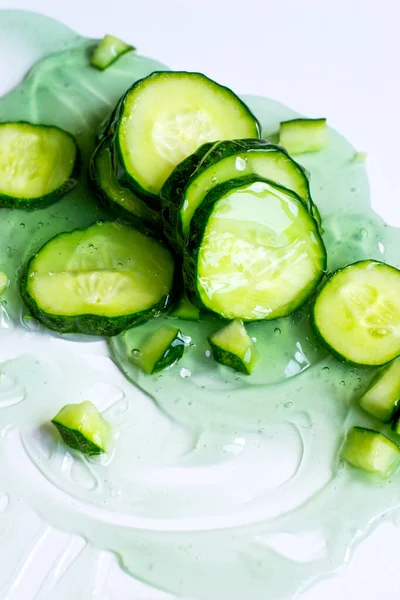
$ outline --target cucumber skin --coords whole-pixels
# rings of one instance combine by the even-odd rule
[[[241,187],[247,184],[263,181],[270,184],[274,187],[290,195],[305,207],[303,200],[293,192],[275,184],[264,178],[254,175],[249,175],[244,177],[230,180],[211,189],[205,197],[203,201],[196,210],[191,221],[188,239],[183,251],[183,276],[185,289],[189,299],[194,305],[221,318],[222,316],[203,305],[202,301],[197,293],[197,263],[198,253],[203,237],[206,224],[215,203],[226,193],[236,187]],[[324,251],[324,265],[320,280],[315,283],[315,287],[307,297],[292,312],[302,307],[309,299],[323,278],[326,267],[327,259],[326,248],[321,237],[321,247]],[[319,230],[318,224],[310,214],[310,216],[315,225],[317,235]],[[264,321],[268,319],[260,319],[260,321]],[[227,322],[232,319],[226,319]],[[277,315],[274,319],[279,318]]]
[[[338,269],[331,273],[326,275],[325,280],[320,285],[315,294],[310,314],[311,323],[316,337],[323,347],[332,355],[341,362],[348,365],[356,367],[375,368],[383,366],[400,356],[400,353],[392,358],[386,363],[379,365],[373,364],[371,365],[355,363],[339,353],[327,343],[320,332],[315,319],[315,305],[319,295],[319,293],[329,282],[335,275],[350,266],[353,266],[361,263],[370,261],[376,263],[378,263],[396,270],[395,268],[381,261],[373,259],[363,259],[354,263],[350,263],[347,265]]]
[[[174,346],[171,345],[164,353],[159,360],[155,361],[151,374],[154,374],[164,370],[169,367],[171,367],[179,361],[183,357],[185,348],[185,344],[180,330],[173,341],[177,340],[181,340],[181,343]]]
[[[68,428],[53,419],[52,422],[59,432],[62,439],[66,445],[73,449],[81,452],[88,455],[97,455],[101,454],[105,452],[105,450],[96,444],[87,439],[80,431]]]
[[[295,163],[299,170],[304,176],[307,183],[307,196],[303,200],[319,227],[321,227],[321,219],[318,209],[312,199],[308,175],[304,168],[291,158],[285,149],[264,139],[246,138],[235,140],[225,140],[219,143],[205,143],[192,155],[177,165],[174,170],[164,184],[160,192],[162,212],[165,233],[171,245],[177,250],[181,250],[185,243],[180,221],[179,215],[183,202],[183,196],[186,189],[191,182],[192,177],[195,178],[211,166],[230,156],[254,150],[265,150],[269,149],[280,152],[286,156],[291,162]]]
[[[57,129],[61,131],[73,140],[76,150],[75,161],[68,180],[60,187],[53,191],[43,196],[31,200],[27,198],[17,198],[4,194],[0,193],[0,208],[4,208],[28,210],[33,210],[46,207],[56,202],[70,191],[77,185],[81,172],[81,153],[74,136],[68,132],[56,126],[44,125],[40,124],[40,127],[46,128]],[[11,123],[34,125],[27,121],[14,121]],[[9,122],[5,122],[1,124],[6,124]]]
[[[247,368],[245,363],[236,355],[232,353],[222,349],[219,346],[215,345],[209,337],[208,339],[212,352],[214,360],[220,364],[228,367],[238,372],[243,373],[247,375],[251,375],[250,371]]]
[[[169,310],[170,307],[176,303],[176,294],[175,290],[179,275],[175,266],[172,288],[169,293],[162,298],[158,303],[150,308],[134,314],[115,317],[108,317],[88,314],[71,316],[55,315],[47,313],[40,308],[34,299],[27,291],[27,280],[31,263],[47,244],[51,242],[57,235],[49,240],[31,257],[22,273],[19,286],[22,299],[32,315],[47,328],[62,334],[73,333],[106,337],[111,337],[117,335],[130,328],[143,323],[155,317],[156,314]]]
[[[155,71],[149,75],[137,81],[126,91],[117,104],[114,110],[111,114],[108,122],[104,125],[102,135],[106,130],[113,135],[113,142],[116,152],[116,174],[122,186],[130,189],[149,204],[149,206],[160,209],[160,197],[143,189],[137,181],[130,176],[125,167],[122,153],[119,144],[118,134],[120,120],[125,107],[125,104],[131,92],[145,80],[156,77],[161,73],[171,73],[171,71],[166,70],[162,71]],[[242,106],[254,119],[255,124],[259,137],[261,132],[261,126],[259,122],[244,102],[231,90],[225,86],[221,86],[221,84],[216,84],[226,90],[239,101]],[[215,82],[201,73],[190,73],[196,75],[200,75],[215,85]],[[189,72],[184,71],[174,72],[184,75]]]

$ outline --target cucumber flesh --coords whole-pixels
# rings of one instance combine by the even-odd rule
[[[56,127],[32,124],[24,122],[0,123],[0,207],[21,208],[36,208],[54,201],[69,191],[76,183],[78,164],[78,149],[74,138],[68,133]]]
[[[160,72],[152,74],[136,83],[127,93],[123,99],[118,114],[119,122],[116,134],[116,145],[119,152],[121,177],[127,179],[128,185],[136,187],[143,193],[155,196],[159,194],[161,187],[176,165],[196,150],[203,143],[220,139],[259,137],[259,125],[255,117],[240,99],[230,90],[209,79],[200,73],[178,72]]]
[[[48,327],[61,332],[77,332],[98,335],[115,335],[125,329],[152,317],[154,313],[168,307],[174,278],[174,265],[172,256],[168,249],[156,240],[132,228],[116,223],[107,222],[95,224],[86,229],[58,235],[47,243],[29,262],[26,274],[21,283],[21,291],[25,301],[36,318]]]
[[[65,444],[72,448],[85,454],[92,455],[100,454],[106,452],[112,437],[112,430],[109,424],[93,404],[89,400],[78,404],[71,404],[64,406],[52,420],[52,422],[58,430]]]
[[[255,177],[250,177],[227,182],[211,190],[197,210],[192,221],[183,265],[186,284],[191,300],[229,320],[238,319],[245,321],[272,319],[288,315],[304,303],[320,281],[326,265],[326,252],[315,222],[297,195]]]
[[[296,119],[280,123],[279,144],[285,148],[291,154],[299,154],[319,151],[325,148],[329,145],[329,130],[326,123],[326,119],[322,118],[320,119]]]
[[[364,395],[360,398],[360,406],[367,412],[383,422],[389,422],[395,412],[400,396],[400,359],[396,359],[382,370],[374,380]]]
[[[6,290],[9,284],[9,280],[7,275],[4,272],[0,271],[0,295],[2,295]]]
[[[178,362],[183,356],[185,347],[189,339],[182,335],[181,331],[177,328],[166,325],[160,328],[149,337],[144,343],[140,349],[134,349],[131,354],[131,361],[148,374],[154,374],[172,366]]]
[[[225,327],[214,333],[208,338],[213,354],[215,360],[219,363],[247,375],[251,374],[257,361],[258,357],[252,341],[245,328],[242,321],[238,319],[233,321]]]
[[[348,462],[353,466],[369,472],[377,473],[384,477],[386,477],[394,471],[398,465],[400,460],[400,449],[397,445],[382,434],[372,430],[359,427],[353,427],[348,434],[341,453],[342,458]]]
[[[170,318],[174,318],[191,321],[199,321],[200,317],[200,312],[199,308],[192,304],[189,300],[185,294],[181,299],[177,307],[168,315]]]
[[[90,65],[101,70],[104,70],[112,64],[121,56],[132,50],[136,49],[132,46],[127,44],[121,40],[108,34],[106,34],[96,47],[92,56]]]
[[[338,271],[330,278],[317,296],[313,309],[313,321],[316,332],[328,348],[341,359],[355,364],[377,366],[390,362],[400,354],[400,271],[386,264],[372,260],[365,260],[348,266]]]

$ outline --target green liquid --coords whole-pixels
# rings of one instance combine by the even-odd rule
[[[73,574],[61,577],[58,598],[74,597],[76,581],[81,581],[84,595],[99,566],[99,548],[117,553],[124,568],[137,579],[174,594],[199,600],[289,598],[312,581],[332,572],[348,558],[348,552],[379,515],[399,506],[399,477],[382,484],[357,471],[335,464],[344,431],[353,423],[377,427],[357,409],[357,399],[373,373],[368,369],[356,369],[339,363],[320,347],[310,327],[307,307],[285,319],[249,325],[248,331],[256,340],[260,361],[251,378],[217,365],[210,356],[206,336],[222,324],[211,316],[197,323],[159,318],[110,341],[111,354],[129,380],[148,395],[139,394],[112,364],[103,345],[90,339],[64,338],[45,331],[25,312],[18,294],[18,275],[29,257],[53,235],[111,217],[98,207],[83,177],[76,189],[51,207],[33,212],[0,210],[0,269],[10,277],[10,285],[0,300],[0,491],[9,495],[9,502],[0,515],[0,595],[12,585],[13,556],[23,556],[38,532],[33,530],[31,509],[53,527],[83,535],[90,543],[83,558],[77,557]],[[132,82],[163,66],[129,52],[103,73],[88,66],[94,44],[54,21],[29,13],[0,12],[1,30],[46,54],[56,52],[39,62],[16,89],[0,100],[0,119],[55,124],[76,135],[86,165],[94,147],[97,128]],[[370,207],[367,176],[363,164],[354,159],[355,149],[334,130],[328,150],[298,158],[311,174],[312,195],[322,214],[330,270],[366,257],[384,260],[399,267],[399,231],[383,223]],[[109,457],[90,459],[67,453],[48,423],[63,404],[92,399],[115,428],[114,448]],[[183,359],[173,368],[153,377],[139,372],[130,360],[131,353],[149,333],[167,321],[176,325],[192,339]],[[244,98],[263,125],[264,138],[276,134],[280,121],[295,117],[297,112],[265,98]],[[278,545],[283,533],[301,537],[318,530],[320,553],[307,561],[290,559]]]

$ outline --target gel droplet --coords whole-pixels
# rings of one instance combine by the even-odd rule
[[[186,378],[191,377],[191,372],[190,370],[185,368],[181,368],[180,371],[180,375],[182,378]]]
[[[278,327],[277,326],[274,330],[274,332],[276,335],[280,335],[281,333],[281,329]]]

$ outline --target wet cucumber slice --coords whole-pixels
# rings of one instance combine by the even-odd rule
[[[191,220],[195,211],[209,191],[216,186],[232,179],[248,175],[257,175],[272,181],[281,186],[293,191],[302,198],[311,211],[313,206],[308,178],[303,168],[294,161],[290,157],[283,149],[264,140],[250,139],[219,141],[206,147],[202,146],[197,152],[200,159],[185,160],[176,167],[163,186],[161,192],[164,220],[168,221],[166,229],[171,231],[173,237],[172,242],[178,241],[179,245],[183,246],[189,230]]]
[[[241,320],[233,320],[230,324],[209,336],[208,340],[212,349],[214,359],[219,363],[240,372],[250,375],[253,370],[258,358],[258,356],[252,341],[245,328]]]
[[[93,189],[103,206],[109,209],[121,219],[132,224],[138,228],[153,231],[161,231],[161,213],[146,206],[146,203],[137,196],[130,190],[121,186],[115,174],[115,167],[113,163],[113,154],[110,147],[110,141],[106,138],[97,148],[91,160],[89,171],[90,181]]]
[[[312,313],[314,327],[317,334],[330,351],[341,359],[355,364],[377,366],[390,362],[400,354],[400,271],[393,267],[374,260],[366,260],[352,264],[334,273],[317,296]]]
[[[0,207],[32,209],[51,204],[69,191],[76,185],[79,172],[79,153],[77,145],[73,137],[65,131],[56,127],[41,125],[36,125],[24,122],[0,123]]]
[[[360,406],[367,412],[383,422],[389,422],[395,412],[400,396],[400,359],[396,359],[381,371],[371,384],[367,391],[360,399]]]
[[[65,444],[72,448],[85,454],[92,455],[100,454],[106,452],[112,436],[112,430],[109,424],[90,401],[86,401],[79,404],[71,404],[64,406],[52,420],[52,422],[58,430]]]
[[[121,40],[108,34],[99,42],[99,43],[95,49],[90,64],[95,67],[101,70],[104,70],[116,61],[121,56],[132,50],[136,49],[132,46],[127,44]]]
[[[353,427],[347,435],[341,454],[342,458],[349,462],[352,466],[387,477],[398,466],[400,459],[400,449],[397,445],[382,434],[372,430],[359,427]]]
[[[9,280],[7,274],[2,271],[0,271],[0,295],[2,295],[6,290],[9,284]]]
[[[179,329],[165,325],[152,334],[144,343],[140,349],[134,349],[131,354],[131,361],[145,372],[149,374],[154,374],[172,366],[182,358],[187,341]]]
[[[184,257],[183,267],[186,287],[191,301],[229,320],[240,319],[244,321],[267,320],[288,315],[304,303],[319,283],[326,265],[326,251],[315,222],[298,196],[265,180],[254,176],[236,179],[216,187],[208,193],[192,219]]]
[[[200,73],[158,71],[137,82],[130,88],[122,99],[114,117],[118,122],[115,135],[115,143],[119,158],[118,176],[122,184],[150,197],[155,204],[159,203],[158,195],[163,184],[176,165],[195,151],[204,143],[221,139],[259,137],[260,129],[259,123],[244,103],[229,89],[220,85]]]
[[[191,321],[198,321],[200,318],[200,312],[199,308],[193,305],[185,295],[181,299],[176,308],[168,315],[170,318],[174,318]]]
[[[329,145],[329,130],[327,126],[325,118],[317,119],[303,119],[305,118],[281,122],[280,125],[279,144],[283,146],[290,154],[297,154],[320,151]]]
[[[166,309],[170,304],[174,275],[174,263],[171,253],[162,243],[132,228],[116,223],[106,222],[96,224],[86,229],[61,234],[48,241],[29,262],[21,284],[21,293],[32,314],[47,327],[63,333],[72,332],[96,335],[112,336],[153,316],[155,312]]]

